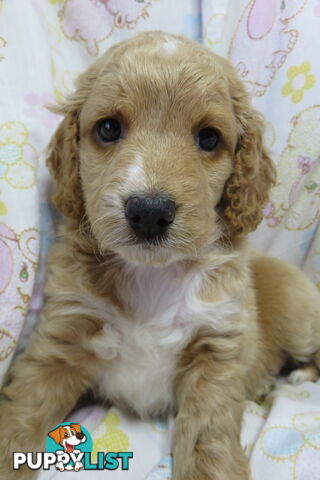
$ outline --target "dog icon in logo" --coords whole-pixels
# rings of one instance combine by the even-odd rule
[[[82,432],[80,424],[74,423],[69,424],[71,425],[62,425],[49,432],[48,435],[51,438],[59,445],[64,448],[62,452],[58,451],[55,453],[66,453],[70,455],[72,453],[76,454],[80,453],[80,450],[75,448],[78,445],[86,441],[86,435]],[[66,465],[61,461],[58,461],[56,465],[57,470],[63,471],[64,470],[71,470],[78,471],[83,468],[83,464],[79,461],[75,462],[74,466],[70,464]]]

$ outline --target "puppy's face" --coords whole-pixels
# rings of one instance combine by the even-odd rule
[[[57,443],[64,447],[64,450],[69,453],[71,453],[75,446],[86,441],[86,436],[82,433],[80,424],[70,424],[70,426],[60,426],[53,430],[47,434]]]
[[[141,35],[130,41],[118,45],[105,54],[89,72],[80,78],[79,89],[86,96],[77,112],[77,168],[81,186],[78,192],[83,198],[82,205],[101,252],[113,251],[127,261],[135,264],[164,265],[182,259],[193,258],[207,251],[224,236],[229,234],[224,211],[227,207],[224,195],[227,183],[235,172],[235,163],[240,137],[250,114],[240,122],[232,94],[232,83],[237,82],[231,69],[226,61],[210,53],[202,47],[188,40],[155,32]]]

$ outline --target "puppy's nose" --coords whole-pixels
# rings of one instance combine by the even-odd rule
[[[77,432],[76,434],[76,438],[80,440],[82,440],[84,438],[84,434],[81,432]]]
[[[174,201],[163,195],[158,194],[156,195],[139,195],[130,197],[126,204],[125,213],[131,228],[139,237],[145,240],[155,239],[164,235],[168,227],[174,221],[176,210],[176,206]]]

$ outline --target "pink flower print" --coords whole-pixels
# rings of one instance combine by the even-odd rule
[[[263,210],[263,214],[264,216],[267,220],[267,224],[271,227],[272,227],[276,226],[277,222],[274,216],[274,206],[271,200],[265,206]]]
[[[299,155],[298,160],[298,165],[301,170],[302,174],[304,175],[310,172],[311,169],[314,163],[314,162],[310,157],[302,156],[304,155]]]
[[[304,179],[304,176],[308,174],[312,168],[314,164],[314,160],[311,160],[310,157],[299,155],[298,158],[298,166],[301,171],[296,180],[292,186],[289,196],[289,205],[292,206],[295,202],[297,198],[298,193],[300,189]]]

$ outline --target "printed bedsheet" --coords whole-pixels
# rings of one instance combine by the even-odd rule
[[[320,235],[319,231],[320,177],[319,157],[320,149],[320,65],[316,49],[320,24],[320,0],[187,0],[174,2],[162,0],[0,0],[0,312],[0,376],[2,380],[16,350],[24,347],[41,308],[47,249],[54,239],[57,215],[49,203],[51,183],[45,164],[45,150],[49,139],[60,120],[43,106],[60,100],[72,90],[74,78],[112,44],[143,30],[158,29],[185,35],[202,42],[212,50],[231,59],[252,97],[253,104],[264,113],[267,123],[266,140],[278,168],[279,181],[264,212],[264,222],[251,238],[253,247],[297,264],[320,286]],[[248,401],[243,423],[242,442],[250,458],[253,479],[314,480],[320,476],[320,384],[308,384],[297,387],[281,385],[260,405]],[[134,455],[129,471],[114,471],[111,478],[131,480],[169,479],[171,466],[170,443],[173,422],[142,422],[116,409],[104,410],[98,406],[76,412],[74,419],[84,424],[94,436],[94,450],[133,451]],[[104,474],[88,472],[69,473],[67,478],[94,478]],[[60,473],[53,470],[41,474],[41,479],[55,479]]]

